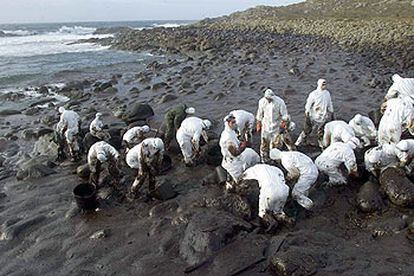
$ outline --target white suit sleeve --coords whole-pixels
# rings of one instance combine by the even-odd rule
[[[314,103],[314,94],[315,93],[311,92],[308,97],[305,105],[305,111],[306,113],[310,113],[310,111]]]
[[[258,121],[262,121],[263,117],[263,113],[264,113],[262,101],[260,100],[259,102],[258,109],[256,117],[257,122]]]
[[[199,148],[199,143],[200,137],[202,133],[202,129],[200,129],[196,131],[193,136],[192,141],[197,151]]]
[[[355,172],[357,171],[357,167],[355,154],[354,154],[353,150],[352,150],[345,152],[343,155],[344,159],[344,164],[348,171],[348,173]]]
[[[282,100],[281,99],[280,106],[280,113],[282,120],[287,121],[289,120],[289,117],[286,105],[284,101]]]
[[[328,107],[328,111],[332,113],[334,112],[332,100],[330,94],[328,94],[329,103]]]

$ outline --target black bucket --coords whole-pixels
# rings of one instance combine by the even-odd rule
[[[96,208],[98,204],[97,202],[96,195],[96,186],[92,184],[86,183],[82,184],[80,184],[75,187],[73,191],[76,203],[77,204],[79,208],[86,210],[92,210]]]

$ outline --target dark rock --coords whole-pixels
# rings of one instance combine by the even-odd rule
[[[89,150],[92,145],[100,140],[94,136],[93,136],[88,132],[85,136],[83,140],[83,145],[85,153],[88,153]]]
[[[188,264],[193,265],[197,264],[204,260],[231,242],[232,238],[239,234],[242,231],[250,231],[252,227],[250,224],[225,212],[209,209],[206,211],[199,211],[192,216],[188,225],[185,231],[184,237],[180,245],[180,254]]]
[[[39,93],[43,95],[47,95],[49,93],[49,89],[47,87],[43,86],[42,86],[36,91]]]
[[[153,193],[152,192],[152,196],[160,200],[164,200],[163,201],[176,197],[174,196],[177,196],[177,192],[174,189],[174,185],[169,180],[165,180],[165,179],[158,182]]]
[[[133,87],[128,91],[131,93],[139,93],[140,91],[137,87]]]
[[[228,212],[232,214],[245,220],[250,220],[252,217],[252,210],[247,200],[236,194],[232,193],[228,193],[221,196],[220,197],[208,198],[205,199],[205,207],[213,207],[219,210],[223,210]]]
[[[32,130],[34,129],[24,129],[20,134],[21,138],[25,140],[28,140],[32,139],[36,136],[34,131]]]
[[[122,115],[122,119],[128,124],[137,121],[146,120],[153,116],[154,112],[150,105],[147,104],[137,103],[130,106],[129,105],[127,109]]]
[[[206,163],[209,165],[215,166],[219,166],[221,164],[223,156],[222,156],[220,147],[218,141],[219,140],[211,140],[208,142],[208,146],[206,152]]]
[[[53,161],[56,160],[58,152],[58,146],[53,140],[53,139],[52,135],[44,135],[40,137],[39,137],[37,141],[35,143],[32,151],[31,154],[33,157],[39,156],[43,156],[47,158],[47,160]]]
[[[391,202],[397,205],[405,207],[409,207],[414,206],[414,184],[407,178],[405,173],[402,169],[391,167],[386,169],[381,173],[380,180],[381,188],[385,193],[388,197]]]
[[[151,86],[151,89],[154,90],[158,90],[164,88],[168,86],[165,82],[159,82],[161,83],[156,83]]]
[[[177,96],[170,94],[169,94],[162,96],[162,97],[159,102],[160,104],[172,101],[178,98]]]
[[[2,109],[4,110],[0,110],[0,116],[7,116],[12,115],[21,114],[21,111],[20,110],[10,109]]]
[[[22,114],[26,115],[27,116],[32,116],[38,114],[38,113],[40,109],[37,107],[32,107],[30,108],[29,108],[23,111]]]
[[[38,224],[47,219],[44,215],[39,215],[37,216],[31,217],[24,220],[22,220],[6,221],[2,226],[2,238],[6,240],[12,240],[18,237],[23,232],[28,230]]]
[[[17,172],[16,177],[19,180],[23,180],[40,178],[46,176],[56,173],[54,170],[36,160],[37,159],[30,159],[22,164]]]
[[[371,182],[366,182],[366,183],[362,185],[357,195],[356,202],[357,200],[357,207],[363,212],[369,213],[372,212],[379,211],[384,207],[384,203],[382,199],[381,195],[379,191],[379,185],[376,184]]]
[[[157,205],[150,209],[149,214],[150,217],[165,217],[166,214],[169,213],[175,212],[178,208],[179,206],[177,202],[175,201],[168,201]]]
[[[214,101],[219,101],[220,100],[225,96],[224,93],[221,92],[219,93],[214,97]]]

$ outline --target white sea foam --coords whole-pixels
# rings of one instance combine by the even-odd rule
[[[65,53],[97,51],[109,48],[89,43],[71,44],[81,39],[100,38],[104,38],[114,36],[110,34],[96,35],[92,35],[93,30],[88,30],[89,34],[80,34],[80,32],[86,32],[86,28],[77,28],[75,27],[62,30],[58,32],[49,33],[38,35],[28,36],[8,37],[0,38],[0,57],[24,57],[55,54]]]
[[[183,25],[183,24],[170,23],[166,23],[164,24],[153,24],[153,27],[157,27],[172,28],[179,27]]]
[[[0,30],[1,31],[2,31],[6,34],[18,36],[29,36],[34,35],[37,33],[33,31],[23,30]]]

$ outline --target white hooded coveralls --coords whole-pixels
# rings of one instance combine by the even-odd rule
[[[364,146],[368,146],[371,144],[371,140],[375,139],[377,135],[377,131],[375,126],[371,119],[369,117],[363,116],[359,114],[356,114],[348,123],[350,127],[354,130],[355,136],[364,142]]]
[[[258,216],[262,218],[265,215],[266,211],[270,211],[276,214],[279,213],[284,214],[283,209],[289,194],[289,187],[290,186],[286,185],[283,173],[279,168],[272,166],[264,164],[258,164],[244,171],[242,178],[245,179],[257,180],[259,185],[260,190],[259,199],[259,209]]]
[[[64,108],[62,114],[61,112],[60,120],[57,125],[57,131],[60,135],[66,139],[70,152],[72,155],[76,152],[79,151],[79,146],[77,140],[77,136],[79,133],[79,129],[80,117],[75,111],[69,110],[64,110]]]
[[[129,167],[133,169],[137,169],[138,173],[132,185],[131,190],[136,191],[142,185],[148,175],[150,184],[150,190],[153,190],[155,187],[155,179],[154,170],[158,169],[153,167],[155,165],[160,165],[163,159],[164,153],[164,144],[160,138],[146,138],[139,144],[135,146],[130,150],[128,152],[126,156],[126,162]],[[154,145],[160,145],[157,147]]]
[[[330,93],[328,90],[322,90],[322,84],[326,81],[323,79],[319,79],[317,85],[317,89],[311,92],[308,97],[305,106],[305,114],[308,118],[309,122],[305,124],[304,130],[302,131],[295,144],[298,146],[306,139],[306,137],[317,129],[321,128],[325,123],[330,121],[332,117],[334,111]]]
[[[409,164],[412,160],[414,156],[414,139],[404,139],[406,140],[402,140],[396,145],[395,150],[395,152],[399,160],[401,165],[409,165]]]
[[[203,136],[203,138],[207,143],[208,139],[207,134],[203,127],[203,120],[197,117],[187,117],[182,123],[176,134],[176,138],[179,145],[184,158],[185,163],[192,163],[195,156],[193,149],[196,151],[200,150],[199,142],[200,140],[200,136]]]
[[[260,157],[254,150],[250,148],[246,148],[241,154],[237,156],[233,156],[229,149],[230,146],[233,146],[237,149],[239,149],[240,145],[236,132],[233,130],[225,123],[225,128],[221,134],[219,144],[221,148],[221,152],[223,156],[222,166],[229,174],[232,178],[235,183],[237,183],[240,177],[245,170],[250,167],[260,162]]]
[[[102,163],[108,163],[108,168],[109,172],[112,176],[116,176],[118,173],[118,160],[120,155],[118,151],[111,145],[104,141],[99,141],[101,142],[97,142],[90,147],[87,158],[88,163],[91,173],[91,181],[97,184],[98,182],[101,166]],[[103,162],[98,159],[102,157],[105,161]]]
[[[310,117],[311,121],[319,124],[323,124],[327,122],[331,119],[331,115],[334,111],[330,93],[328,90],[322,90],[322,83],[326,80],[320,79],[318,83],[317,89],[311,92],[308,97],[305,106],[305,111]]]
[[[133,145],[141,142],[141,138],[142,139],[144,134],[149,132],[150,130],[149,126],[145,125],[143,126],[139,126],[133,127],[125,132],[123,136],[123,141],[125,141],[129,145]]]
[[[365,152],[364,157],[364,161],[366,170],[376,176],[384,169],[398,164],[398,159],[396,153],[396,149],[395,144],[385,144],[383,145],[372,148]]]
[[[282,121],[289,121],[289,116],[287,110],[286,104],[281,98],[276,96],[272,96],[272,101],[270,102],[264,97],[259,100],[258,111],[257,110],[256,120],[261,122],[261,139],[260,154],[262,159],[266,159],[269,153],[269,150],[277,147],[280,142],[280,125]]]
[[[412,105],[407,101],[401,98],[394,98],[386,101],[386,109],[382,117],[379,125],[378,134],[378,144],[382,145],[386,143],[397,143],[400,141],[401,137],[403,131],[408,128],[411,134],[414,134],[414,109]]]
[[[300,152],[294,151],[290,151],[282,152],[277,149],[273,149],[270,153],[271,158],[277,160],[281,160],[281,164],[287,171],[287,179],[298,179],[292,190],[292,196],[303,208],[310,209],[313,205],[313,201],[308,197],[309,191],[311,187],[316,181],[319,173],[318,169],[314,163],[311,158]]]
[[[347,143],[339,142],[333,143],[327,148],[316,158],[315,163],[319,170],[321,172],[325,174],[329,177],[329,182],[334,185],[346,184],[347,180],[340,170],[340,165],[344,164],[349,174],[354,173],[352,174],[357,174],[357,167],[356,158],[352,146]]]
[[[230,112],[231,115],[235,117],[237,126],[237,131],[240,138],[246,140],[244,141],[248,141],[251,139],[254,126],[255,119],[254,114],[251,113],[244,110],[234,110]]]
[[[324,127],[324,132],[323,137],[321,143],[321,147],[324,148],[328,147],[331,144],[335,142],[342,142],[347,143],[351,138],[355,137],[355,135],[354,130],[350,127],[348,123],[344,122],[345,121],[335,120],[337,121],[332,121],[327,123]]]
[[[386,100],[393,98],[399,97],[404,99],[412,104],[414,104],[414,78],[403,78],[397,74],[396,74],[392,76],[393,83],[391,87],[389,89],[385,97]]]
[[[91,135],[97,138],[102,140],[107,139],[110,137],[109,133],[104,130],[104,124],[101,118],[101,114],[97,114],[95,118],[91,123],[89,128]]]

